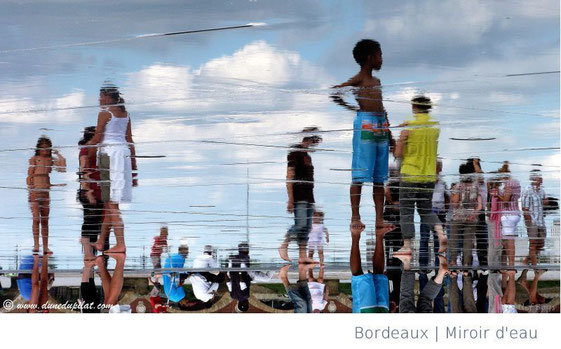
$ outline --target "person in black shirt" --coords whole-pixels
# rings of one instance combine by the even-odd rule
[[[297,241],[299,248],[299,262],[307,262],[311,261],[306,254],[306,247],[309,233],[312,223],[312,217],[314,210],[314,197],[313,193],[314,185],[314,166],[313,166],[309,148],[318,144],[322,141],[322,137],[315,135],[310,135],[303,138],[301,143],[293,146],[287,157],[287,180],[286,184],[288,197],[287,208],[287,212],[294,213],[295,221],[294,225],[288,230],[284,240],[278,250],[281,258],[288,261],[291,261],[288,256],[288,245],[290,241]],[[304,129],[304,132],[312,132],[317,130],[317,128]]]

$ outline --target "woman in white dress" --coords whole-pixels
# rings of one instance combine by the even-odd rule
[[[136,180],[132,180],[137,169],[135,155],[135,150],[132,137],[130,116],[124,106],[124,100],[115,86],[101,87],[99,99],[101,108],[98,118],[95,136],[87,144],[92,145],[99,145],[99,151],[98,166],[101,176],[102,199],[105,204],[105,209],[102,230],[98,241],[92,244],[99,251],[103,251],[103,244],[112,227],[116,238],[116,245],[106,251],[108,253],[126,253],[126,247],[124,237],[124,226],[119,207],[120,203],[130,202],[132,198],[132,186],[136,186]]]

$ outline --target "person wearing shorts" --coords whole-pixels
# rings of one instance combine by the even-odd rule
[[[522,196],[522,209],[529,239],[529,254],[523,261],[528,264],[536,265],[539,253],[544,248],[546,235],[546,228],[544,218],[544,206],[547,205],[547,200],[542,185],[543,180],[539,170],[533,170],[530,175],[530,181],[531,183],[524,192]]]
[[[395,225],[376,229],[376,236],[375,249],[372,261],[374,273],[369,272],[364,273],[362,269],[359,244],[361,233],[365,228],[351,228],[351,234],[352,240],[350,260],[350,267],[352,275],[351,280],[351,286],[353,302],[352,309],[353,313],[388,313],[390,309],[389,294],[389,282],[387,277],[384,273],[385,265],[384,235],[395,228]]]

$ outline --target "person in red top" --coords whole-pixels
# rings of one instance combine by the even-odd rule
[[[154,242],[152,247],[150,256],[152,261],[153,266],[156,270],[161,268],[161,257],[162,253],[166,251],[168,246],[167,243],[168,231],[168,227],[164,225],[160,229],[160,235],[154,237]]]
[[[84,213],[84,220],[82,225],[81,240],[84,250],[85,259],[93,259],[94,255],[94,251],[90,243],[97,241],[98,237],[101,231],[104,209],[104,205],[101,199],[101,191],[99,186],[100,174],[97,168],[97,152],[95,147],[85,147],[86,143],[95,135],[95,125],[84,128],[83,137],[78,143],[80,147],[79,160],[79,179],[80,185],[77,197],[83,207]]]

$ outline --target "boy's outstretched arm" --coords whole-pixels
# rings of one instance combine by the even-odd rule
[[[344,100],[341,96],[337,95],[331,95],[330,97],[333,102],[349,110],[353,111],[357,111],[360,109],[356,106],[351,105]]]

